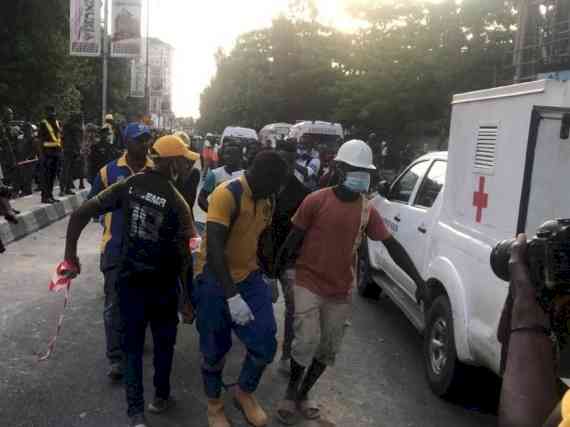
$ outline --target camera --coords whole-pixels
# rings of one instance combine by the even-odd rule
[[[535,236],[528,243],[527,254],[530,277],[533,284],[536,288],[541,303],[545,303],[545,307],[555,298],[561,295],[570,295],[570,219],[549,220],[538,228]],[[491,252],[490,261],[491,267],[496,276],[505,281],[510,281],[509,266],[509,261],[514,240],[500,241]]]

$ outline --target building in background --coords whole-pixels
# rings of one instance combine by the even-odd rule
[[[148,83],[148,96],[149,114],[153,127],[170,129],[174,127],[174,123],[175,117],[172,111],[171,105],[172,93],[172,79],[174,48],[170,45],[157,38],[149,38],[147,45],[147,40],[143,39],[143,55],[138,59],[133,60],[131,72],[131,97],[145,97],[146,71],[148,70],[149,74]],[[148,67],[146,63],[147,55],[146,50],[148,45]]]
[[[514,82],[520,82],[544,78],[549,78],[566,80],[570,79],[570,0],[521,0],[519,7],[519,20],[518,29],[515,39],[515,48],[513,56]]]

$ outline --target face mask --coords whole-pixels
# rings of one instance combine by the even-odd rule
[[[343,186],[349,190],[356,193],[365,193],[369,190],[371,177],[368,172],[360,172],[350,172],[346,173],[346,177],[344,181]]]

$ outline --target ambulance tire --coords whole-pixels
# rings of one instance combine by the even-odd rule
[[[446,295],[440,295],[433,302],[428,311],[423,348],[427,381],[433,393],[442,398],[449,398],[461,392],[468,368],[458,360],[455,344],[453,319],[450,301]]]
[[[358,252],[358,262],[356,274],[357,275],[356,279],[357,291],[361,297],[369,299],[378,300],[381,293],[381,288],[372,280],[372,269],[369,262],[368,243],[365,240],[362,244]]]

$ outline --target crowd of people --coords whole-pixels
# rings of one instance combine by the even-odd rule
[[[3,107],[0,119],[0,165],[2,172],[4,185],[10,186],[14,197],[32,194],[35,185],[36,189],[41,191],[41,202],[50,204],[58,202],[54,194],[54,186],[57,181],[60,188],[59,197],[74,194],[76,189],[74,181],[79,180],[78,189],[85,189],[85,181],[92,182],[101,167],[111,160],[117,158],[124,149],[124,124],[115,122],[113,115],[107,113],[103,127],[89,123],[85,124],[83,116],[80,112],[71,113],[65,123],[59,122],[56,110],[53,106],[46,106],[44,117],[37,126],[31,123],[14,120],[14,111],[9,107]]]
[[[120,134],[121,155],[104,164],[88,178],[92,183],[89,200],[73,213],[68,226],[64,257],[73,277],[82,272],[77,247],[82,231],[94,217],[103,225],[100,267],[104,281],[104,321],[110,380],[125,383],[128,419],[132,427],[149,426],[144,412],[163,413],[174,404],[170,381],[179,319],[197,324],[204,392],[207,399],[207,419],[210,427],[230,427],[224,408],[223,373],[227,355],[232,346],[232,333],[243,343],[246,353],[237,383],[229,389],[249,424],[258,427],[267,426],[270,417],[254,395],[265,371],[279,353],[279,371],[290,378],[274,411],[280,423],[293,426],[302,418],[313,420],[320,418],[320,408],[310,396],[323,373],[333,367],[350,320],[357,253],[363,238],[381,241],[397,265],[417,284],[416,301],[419,305],[431,298],[427,287],[404,247],[396,240],[368,199],[382,163],[382,151],[361,140],[339,141],[322,146],[309,139],[280,139],[274,149],[260,147],[247,151],[241,142],[228,137],[219,148],[217,164],[210,163],[201,187],[200,154],[193,151],[191,138],[184,132],[158,136],[142,123],[129,123]],[[556,403],[552,347],[547,339],[550,326],[532,294],[521,248],[513,251],[513,298],[506,309],[499,338],[506,343],[505,378],[501,417],[504,426],[540,425]],[[51,174],[46,199],[57,171],[59,136],[75,138],[80,125],[78,116],[60,133],[53,109],[40,128],[41,139],[49,144],[43,147],[44,170]],[[143,386],[143,350],[147,325],[151,329],[154,345],[154,400],[146,407]],[[281,350],[276,342],[278,328],[273,305],[282,294],[286,309]],[[0,189],[0,214],[13,221],[17,219]],[[208,215],[202,228],[195,222],[192,209],[196,202]],[[519,375],[529,357],[536,359],[529,382]],[[521,400],[520,389],[531,395],[544,391],[535,406]],[[63,151],[64,161],[82,155],[81,148]],[[94,141],[104,130],[87,127],[86,135]],[[521,412],[520,406],[525,406],[527,424],[512,414]],[[556,410],[553,419],[561,420],[564,410]],[[67,183],[71,173],[65,168],[63,183]]]
[[[279,294],[276,284],[280,282],[286,309],[284,338],[278,367],[291,379],[276,410],[278,418],[286,425],[297,423],[299,415],[313,420],[320,417],[319,408],[308,395],[324,371],[334,363],[350,316],[355,257],[361,240],[365,237],[383,241],[398,264],[418,283],[418,302],[423,298],[424,283],[403,247],[391,236],[378,213],[367,203],[372,171],[376,170],[371,147],[359,139],[323,147],[308,140],[281,139],[275,149],[246,147],[237,139],[225,138],[218,151],[219,163],[210,165],[199,193],[200,172],[195,166],[201,155],[191,151],[189,137],[183,132],[154,139],[150,129],[139,123],[130,123],[124,131],[125,155],[104,165],[95,177],[88,201],[70,216],[64,259],[78,275],[81,269],[76,247],[81,232],[92,218],[100,218],[104,228],[101,261],[105,294],[104,317],[109,376],[114,381],[125,381],[128,413],[132,426],[146,426],[145,410],[160,414],[172,405],[170,380],[179,313],[187,322],[196,318],[209,425],[213,427],[229,427],[222,400],[224,360],[232,345],[232,332],[242,341],[247,351],[237,383],[232,389],[234,398],[250,425],[266,426],[269,418],[254,395],[265,370],[277,355],[277,325],[273,308]],[[142,383],[142,354],[147,324],[152,329],[155,357],[155,399],[145,408]],[[193,220],[192,208],[196,201],[208,213],[204,231]],[[201,235],[201,245],[194,255],[189,248]]]

